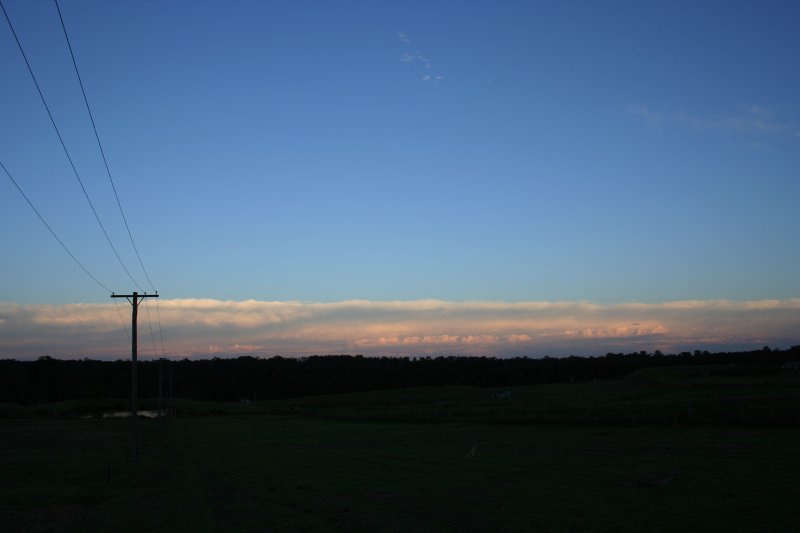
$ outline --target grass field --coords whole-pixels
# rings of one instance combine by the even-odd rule
[[[142,434],[139,461],[130,462],[129,420],[68,418],[66,414],[102,409],[98,402],[73,402],[29,410],[5,406],[13,418],[0,419],[0,530],[7,531],[589,531],[800,531],[797,495],[800,488],[800,427],[794,417],[800,403],[800,379],[786,375],[739,377],[695,369],[651,369],[618,381],[514,388],[509,399],[495,399],[493,390],[462,387],[400,390],[244,404],[210,404],[176,401],[177,414],[205,415],[139,421]]]

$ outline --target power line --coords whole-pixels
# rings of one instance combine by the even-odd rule
[[[154,353],[159,358],[158,350],[156,345],[155,336],[153,330],[152,322],[150,316],[149,306],[145,299],[145,304],[146,310],[149,326],[150,334],[153,347]]]
[[[112,177],[106,155],[101,142],[98,131],[79,70],[73,48],[72,47],[58,0],[54,0],[61,25],[70,54],[74,68],[82,93],[84,101],[93,129],[97,143],[117,204],[131,243],[140,266],[151,288],[157,293],[157,290],[144,265],[137,246],[136,245],[120,200],[114,181]],[[165,354],[163,336],[163,330],[161,324],[158,300],[156,300],[158,327],[162,351],[162,355]],[[154,336],[152,330],[152,324],[148,305],[146,304],[147,315],[154,347],[154,351],[157,353]]]
[[[135,286],[141,290],[140,286],[126,266],[113,243],[98,214],[79,174],[35,75],[8,14],[1,0],[0,6],[46,111],[75,176],[92,211],[109,245],[123,269]],[[122,218],[138,261],[146,278],[153,290],[157,291],[144,265],[134,240],[118,194],[102,144],[78,67],[58,1],[54,0],[58,15],[85,104],[104,165]],[[95,278],[77,259],[62,242],[42,217],[4,166],[2,167],[5,172],[51,233],[79,266],[99,285],[109,292],[113,292]],[[153,344],[154,352],[158,352],[148,305],[146,305],[151,337]],[[165,353],[162,327],[160,317],[160,310],[157,304],[157,317],[162,350],[162,354]],[[123,327],[126,335],[130,339],[127,330]]]
[[[156,312],[158,324],[160,339],[162,355],[166,356],[164,355],[166,354],[163,335],[163,330],[161,324],[159,301],[160,300],[156,299]]]
[[[131,342],[131,338],[127,328],[125,325],[117,299],[114,299],[114,301],[122,327],[123,330],[128,340],[128,342]]]
[[[0,1],[0,7],[2,10],[30,74],[35,85],[41,100],[45,108],[74,174],[78,181],[85,197],[107,241],[123,269],[135,286],[140,287],[122,260],[116,248],[113,244],[91,200],[80,176],[71,157],[61,134],[59,130],[30,64],[8,14],[1,0]]]
[[[97,279],[75,256],[58,236],[37,209],[2,162],[0,160],[0,166],[31,208],[35,213],[51,234],[78,266],[98,285],[106,291],[110,293],[113,292],[104,284]]]
[[[109,288],[98,280],[76,257],[63,242],[46,221],[38,210],[34,205],[2,162],[0,160],[0,166],[34,212],[50,233],[73,260],[96,284],[108,292],[113,293]],[[123,331],[130,342],[130,336],[125,326],[118,303],[117,310]],[[115,304],[118,302],[115,299]]]
[[[58,13],[61,25],[67,44],[86,107],[94,132],[95,136],[114,195],[121,215],[132,245],[139,263],[152,289],[156,290],[148,273],[144,266],[139,252],[134,240],[126,217],[123,209],[111,174],[109,166],[90,107],[84,86],[79,71],[74,53],[65,25],[58,1],[54,0],[55,5]]]

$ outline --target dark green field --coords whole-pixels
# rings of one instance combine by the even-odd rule
[[[177,418],[140,421],[142,443],[138,462],[130,462],[129,420],[72,417],[114,408],[113,402],[74,402],[29,408],[2,406],[0,457],[0,531],[465,531],[800,531],[800,423],[800,378],[786,374],[740,377],[713,367],[644,370],[619,381],[514,388],[509,398],[495,399],[496,390],[461,387],[411,389],[244,404],[208,404],[176,400]]]

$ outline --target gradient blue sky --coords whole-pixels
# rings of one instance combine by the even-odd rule
[[[800,196],[800,35],[798,2],[344,2],[112,2],[61,0],[62,10],[121,199],[147,269],[164,298],[318,302],[363,301],[530,302],[587,302],[608,306],[640,302],[785,300],[800,297],[797,201]],[[67,163],[4,19],[0,25],[0,158],[72,251],[102,282],[121,293],[133,289],[103,237]],[[145,287],[98,153],[53,3],[3,0],[98,211],[127,264]],[[0,303],[43,305],[108,302],[108,297],[71,262],[4,176],[0,188]],[[794,309],[788,328],[800,326],[799,310]]]

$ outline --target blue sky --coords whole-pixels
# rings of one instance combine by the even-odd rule
[[[800,193],[800,72],[796,67],[800,6],[795,2],[674,2],[667,6],[637,2],[217,2],[62,2],[61,7],[120,197],[146,268],[164,298],[329,303],[346,301],[585,302],[606,306],[683,301],[786,301],[800,297],[796,203]],[[4,20],[0,27],[0,159],[69,247],[103,283],[120,292],[133,290],[97,225],[64,156]],[[123,258],[143,288],[148,288],[130,245],[98,153],[53,3],[3,0],[98,212]],[[107,304],[109,296],[80,271],[42,226],[6,177],[0,196],[1,300],[9,305]]]

